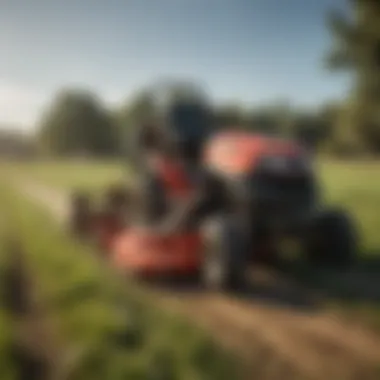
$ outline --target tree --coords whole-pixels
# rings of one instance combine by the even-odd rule
[[[149,93],[144,91],[145,92],[140,92],[134,96],[132,100],[125,103],[125,105],[119,110],[118,115],[118,119],[121,127],[128,130],[139,124],[147,121],[152,118],[153,111],[153,102]]]
[[[37,154],[36,150],[35,141],[32,135],[22,133],[17,131],[17,129],[12,126],[0,125],[0,157],[11,157],[21,159],[28,159],[32,158]]]
[[[139,160],[139,153],[136,145],[137,141],[138,131],[141,125],[152,121],[154,117],[154,106],[151,94],[147,91],[140,91],[133,97],[131,101],[126,102],[117,112],[116,118],[120,135],[122,154],[127,160],[135,162]]]
[[[245,117],[243,109],[238,104],[234,104],[225,104],[219,107],[214,110],[215,120],[215,124],[220,127],[241,127],[245,121]]]
[[[334,70],[347,70],[354,75],[354,85],[352,95],[348,102],[349,106],[344,111],[347,115],[342,115],[341,122],[337,127],[342,130],[337,134],[352,144],[354,139],[359,147],[375,152],[380,152],[380,119],[379,114],[380,106],[380,2],[376,0],[350,0],[351,12],[346,15],[335,11],[330,14],[329,21],[330,28],[335,38],[336,42],[327,58],[328,67]]]
[[[58,93],[43,117],[39,130],[39,136],[44,148],[51,153],[61,155],[81,155],[102,156],[114,154],[119,150],[119,139],[118,132],[112,119],[108,112],[103,106],[98,98],[90,92],[78,89],[64,89]]]
[[[247,117],[247,128],[253,131],[266,134],[279,134],[279,114],[277,113],[275,108],[269,105],[261,105],[260,107],[256,107],[250,110],[249,111]]]

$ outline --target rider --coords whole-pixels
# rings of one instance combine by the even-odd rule
[[[212,111],[203,96],[185,96],[179,96],[178,94],[163,107],[159,109],[157,120],[155,124],[151,123],[142,126],[139,137],[145,163],[146,172],[145,176],[146,182],[142,188],[147,192],[144,197],[147,218],[150,222],[154,222],[155,230],[165,233],[170,233],[176,230],[186,228],[192,223],[193,215],[197,214],[203,203],[203,199],[206,192],[204,188],[206,182],[200,163],[203,144],[212,129]]]

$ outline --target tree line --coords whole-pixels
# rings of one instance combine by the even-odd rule
[[[322,152],[343,155],[374,155],[380,153],[380,2],[376,0],[349,0],[347,4],[347,13],[333,11],[329,14],[328,23],[334,42],[329,53],[324,61],[330,70],[350,70],[354,85],[345,99],[335,104],[327,104],[314,111],[299,109],[290,105],[281,103],[258,107],[245,108],[237,104],[225,104],[214,109],[215,122],[222,127],[227,125],[235,127],[274,133],[306,139]],[[130,135],[140,122],[150,111],[146,94],[142,91],[134,97],[132,101],[116,110],[107,109],[97,95],[81,89],[69,89],[60,90],[42,117],[38,126],[38,141],[41,151],[47,154],[62,156],[82,155],[89,156],[115,156],[127,154]]]

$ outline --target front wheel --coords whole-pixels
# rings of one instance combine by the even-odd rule
[[[248,250],[247,239],[245,238],[243,230],[235,220],[226,216],[213,219],[205,223],[202,229],[204,248],[202,253],[201,282],[208,290],[219,291],[241,290],[246,284],[247,254]]]

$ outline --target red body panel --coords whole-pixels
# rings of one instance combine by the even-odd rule
[[[190,179],[187,175],[180,163],[171,159],[166,158],[162,157],[156,157],[153,162],[154,170],[157,173],[163,184],[165,189],[165,193],[170,197],[181,198],[186,198],[190,195],[194,188],[194,186]]]
[[[219,171],[231,174],[241,174],[249,171],[257,165],[259,159],[265,155],[299,155],[305,153],[304,149],[294,142],[278,138],[262,136],[262,135],[241,131],[230,131],[220,133],[210,140],[206,147],[204,156],[205,164]]]

